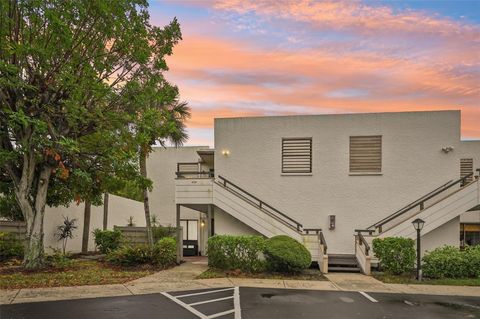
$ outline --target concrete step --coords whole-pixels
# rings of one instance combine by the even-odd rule
[[[360,273],[361,271],[362,270],[358,267],[347,267],[333,266],[329,266],[328,269],[329,272],[337,272],[354,273]]]

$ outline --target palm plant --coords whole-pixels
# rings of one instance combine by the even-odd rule
[[[76,219],[70,219],[67,217],[63,217],[64,219],[63,224],[59,226],[57,226],[57,231],[56,235],[59,241],[63,241],[62,244],[62,249],[63,255],[65,255],[67,243],[68,239],[72,239],[73,237],[73,231],[78,227],[74,224],[76,223]]]

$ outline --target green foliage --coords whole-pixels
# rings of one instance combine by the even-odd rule
[[[101,253],[105,254],[118,248],[119,248],[122,242],[122,235],[121,231],[117,230],[104,230],[96,229],[93,231],[95,243]]]
[[[59,269],[64,269],[69,267],[73,265],[73,260],[67,255],[63,252],[58,249],[54,249],[52,254],[47,255],[46,258],[46,262],[47,266],[48,266]]]
[[[123,266],[133,266],[145,264],[149,264],[159,266],[163,268],[173,265],[176,261],[176,241],[171,238],[164,238],[159,241],[152,247],[145,245],[134,246],[126,245],[122,246],[117,249],[107,253],[106,260],[111,264]]]
[[[265,239],[260,236],[242,236],[218,235],[208,238],[208,262],[210,267],[227,270],[232,270],[239,269],[246,272],[258,272],[264,270],[265,263],[259,258],[265,247]]]
[[[159,225],[157,226],[153,226],[152,228],[152,232],[155,243],[156,242],[161,239],[167,237],[175,238],[176,236],[176,227],[170,226],[163,226]]]
[[[289,273],[294,273],[299,272],[309,267],[311,263],[311,255],[305,246],[289,236],[279,235],[271,238],[266,241],[265,250],[264,252],[267,263],[269,269],[273,271]]]
[[[0,217],[12,221],[23,221],[24,219],[20,208],[16,200],[15,195],[13,188],[13,184],[9,181],[7,181],[8,177],[4,174],[2,178],[2,172],[0,167]]]
[[[474,276],[478,276],[479,272],[478,267],[480,263],[480,248],[468,248],[463,252],[459,248],[451,246],[443,246],[425,254],[422,260],[423,260],[422,270],[425,277],[434,278],[460,278]]]
[[[156,242],[153,248],[152,255],[153,253],[152,259],[155,264],[165,268],[166,267],[176,264],[176,239],[169,237],[165,237]]]
[[[475,245],[477,246],[470,246],[465,249],[465,256],[467,263],[469,271],[469,276],[474,277],[480,278],[480,245]]]
[[[78,228],[75,224],[76,220],[77,219],[70,219],[67,217],[63,217],[64,219],[63,224],[57,227],[57,233],[55,234],[59,240],[63,241],[62,248],[63,253],[64,255],[66,251],[66,247],[68,239],[72,239],[73,237],[73,231]]]
[[[394,274],[400,274],[410,272],[413,270],[416,256],[414,245],[415,242],[410,238],[396,237],[388,237],[386,238],[377,238],[373,240],[373,250],[375,255],[379,260],[382,267],[385,271]]]
[[[21,240],[18,239],[14,234],[5,232],[0,232],[0,261],[6,260],[12,258],[23,258],[24,250],[24,246]]]

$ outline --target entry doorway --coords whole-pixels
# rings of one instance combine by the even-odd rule
[[[469,246],[480,245],[480,224],[476,223],[461,223],[460,226],[460,237],[461,247]]]
[[[199,251],[198,244],[198,220],[194,219],[183,219],[179,221],[183,231],[183,256],[198,256]]]

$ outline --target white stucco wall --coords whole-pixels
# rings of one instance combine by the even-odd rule
[[[214,211],[215,234],[222,235],[226,234],[231,235],[259,235],[261,234],[243,223],[222,210],[216,207],[215,206]]]
[[[159,221],[163,225],[175,225],[176,220],[175,187],[175,173],[177,169],[177,163],[182,162],[198,162],[199,158],[197,151],[201,149],[208,149],[208,146],[197,146],[193,147],[181,147],[177,148],[171,147],[163,148],[157,146],[147,159],[147,175],[153,182],[153,189],[150,193],[149,197],[151,214],[156,215]],[[199,213],[186,207],[181,207],[181,215],[182,219],[199,219]]]
[[[440,111],[435,112],[420,112],[303,116],[295,116],[219,119],[215,119],[215,174],[224,176],[276,208],[302,223],[306,228],[322,227],[331,253],[352,253],[354,248],[351,240],[354,229],[366,227],[448,181],[459,177],[460,158],[468,155],[479,159],[480,149],[475,148],[476,142],[460,142],[460,111]],[[382,176],[349,176],[349,137],[355,135],[382,135]],[[313,137],[313,173],[309,176],[286,176],[281,174],[281,137]],[[336,230],[328,230],[328,217],[331,213],[336,216]],[[445,155],[440,149],[451,145],[455,150]],[[230,156],[222,156],[222,150],[230,150]],[[478,166],[478,159],[473,165]],[[457,240],[459,235],[455,232]]]
[[[460,239],[459,241],[460,233],[460,219],[461,218],[457,217],[446,223],[434,230],[430,232],[421,238],[421,249],[423,252],[427,251],[431,251],[436,248],[444,245],[448,245],[456,247],[460,247]]]
[[[60,249],[62,244],[55,236],[59,225],[63,224],[64,216],[70,219],[77,219],[75,226],[79,227],[74,231],[74,239],[68,239],[67,250],[71,252],[81,252],[81,247],[83,230],[84,202],[77,205],[73,203],[68,207],[46,207],[44,223],[44,246],[48,251],[51,247]],[[133,215],[133,220],[136,226],[145,226],[145,220],[143,206],[144,203],[113,195],[109,195],[109,206],[108,229],[113,229],[113,226],[126,226],[128,222],[129,217]],[[91,233],[94,229],[98,228],[102,229],[103,225],[103,205],[101,206],[92,206],[91,213],[89,244],[89,250],[93,251],[95,248],[93,236]]]

